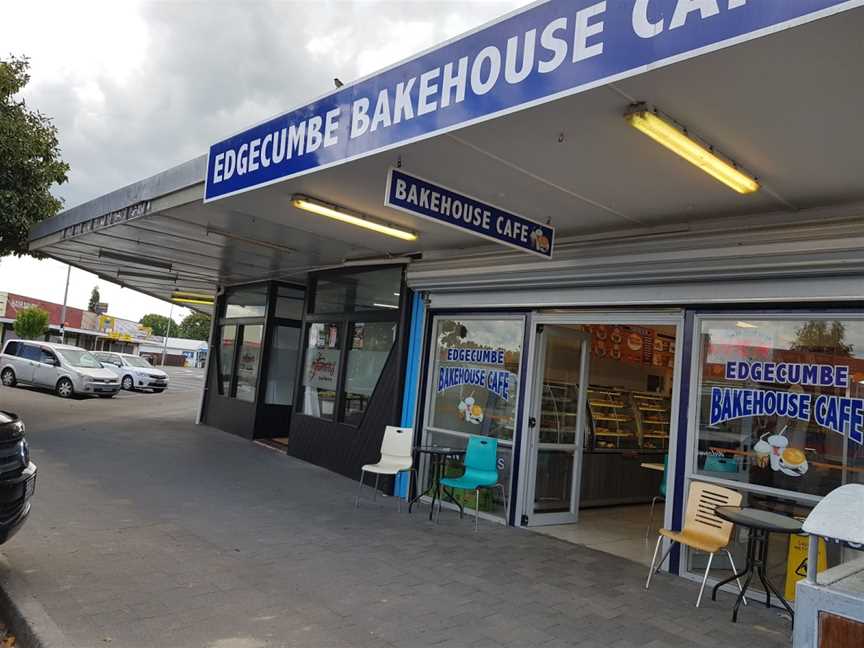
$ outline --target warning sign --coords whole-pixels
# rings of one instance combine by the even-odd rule
[[[790,536],[787,560],[785,591],[785,598],[792,602],[795,598],[796,583],[807,576],[807,569],[809,536],[801,534],[795,534]],[[819,539],[818,546],[818,556],[817,571],[821,572],[827,569],[827,558],[826,547],[824,539]]]

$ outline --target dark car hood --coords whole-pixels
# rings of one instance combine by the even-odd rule
[[[23,437],[23,432],[22,428],[18,423],[20,419],[16,414],[6,411],[0,410],[0,443],[10,441],[14,441]]]

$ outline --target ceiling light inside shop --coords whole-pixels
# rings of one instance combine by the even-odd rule
[[[745,321],[737,321],[736,323],[736,327],[746,329],[754,329],[758,328],[758,326]]]
[[[399,239],[409,241],[417,240],[417,234],[385,223],[379,222],[359,213],[354,213],[344,208],[301,195],[294,195],[291,202],[294,207],[339,221],[367,229]]]
[[[398,305],[379,303],[375,302],[373,306],[382,308],[395,309],[399,309]]]
[[[682,127],[670,119],[655,111],[648,110],[644,104],[638,104],[635,109],[625,115],[625,119],[635,128],[737,192],[743,194],[753,193],[759,189],[760,185],[754,178],[740,170],[733,162],[725,160],[710,146],[697,141]]]

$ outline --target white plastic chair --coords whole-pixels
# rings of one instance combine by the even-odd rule
[[[412,450],[413,442],[413,428],[404,428],[392,426],[386,426],[380,452],[381,457],[378,463],[364,465],[361,469],[361,477],[358,493],[355,499],[355,508],[359,507],[360,497],[363,488],[365,473],[372,473],[376,475],[373,502],[377,496],[380,475],[397,475],[402,472],[407,471],[409,475],[408,480],[408,492],[410,497],[411,487],[411,475],[414,471]],[[402,497],[397,497],[397,508],[401,513],[401,503]]]

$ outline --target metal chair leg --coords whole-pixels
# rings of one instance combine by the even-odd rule
[[[401,492],[397,491],[395,495],[397,500],[397,512],[401,514],[401,507],[402,497]],[[397,473],[394,479],[398,480],[399,476],[402,473],[398,472]],[[410,471],[409,473],[409,477],[408,478],[410,484]]]
[[[737,577],[738,571],[736,567],[731,553],[728,549],[724,549],[728,557],[734,574],[736,574],[736,581],[738,585],[740,592],[743,592],[742,584],[741,583],[740,578]],[[742,596],[742,602],[747,606],[747,601],[746,596]]]
[[[649,519],[645,534],[645,540],[647,541],[649,537],[651,531],[653,527],[653,521],[654,515],[655,505],[657,501],[663,499],[661,496],[654,496],[652,499],[649,511]]]
[[[696,604],[696,607],[699,608],[701,603],[702,596],[704,591],[705,585],[707,581],[711,565],[715,554],[711,553],[709,556],[708,563],[706,567]]]
[[[361,477],[359,485],[358,493],[355,497],[355,508],[359,508],[360,496],[362,493],[364,477],[365,477],[365,471],[361,469]]]
[[[475,523],[474,528],[475,534],[478,530],[479,516],[479,487],[475,491]]]
[[[377,498],[378,487],[379,483],[380,474],[376,472],[375,489],[373,493],[373,502],[375,502]]]
[[[646,590],[649,589],[652,578],[655,572],[655,565],[662,541],[663,537],[664,536],[658,535],[658,537],[651,563],[649,570],[649,573],[645,587]],[[662,565],[662,561],[660,564]]]
[[[509,525],[509,504],[507,496],[505,486],[502,483],[496,484],[496,488],[500,488],[502,493],[502,498],[504,503],[505,511],[505,526]]]

